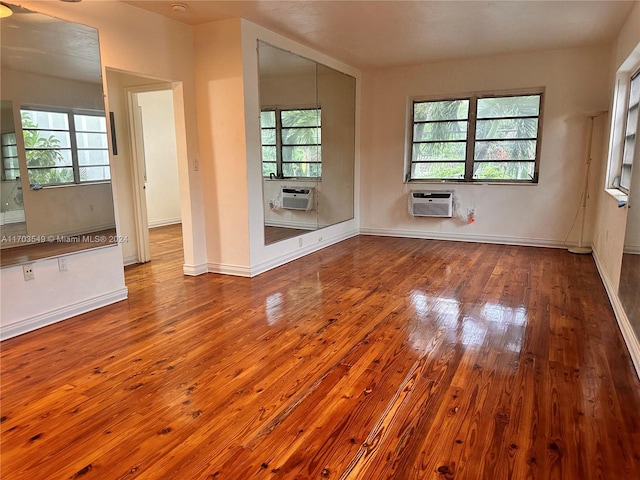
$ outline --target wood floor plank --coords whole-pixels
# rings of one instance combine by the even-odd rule
[[[640,382],[635,374],[592,258],[551,249],[364,236],[352,238],[251,279],[216,275],[183,277],[180,225],[152,229],[152,262],[125,268],[130,299],[3,342],[0,349],[0,463],[2,478],[20,479],[305,479],[328,478],[349,480],[398,479],[479,480],[640,478]]]

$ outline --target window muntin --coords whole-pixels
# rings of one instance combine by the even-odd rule
[[[520,95],[479,95],[449,100],[423,101],[413,101],[411,153],[409,180],[522,182],[536,183],[538,174],[540,125],[542,93]]]
[[[636,139],[638,124],[638,114],[640,103],[640,70],[631,78],[629,92],[629,99],[627,109],[627,114],[623,146],[622,161],[620,173],[620,189],[627,193],[629,192],[635,149],[637,144]]]
[[[261,118],[262,154],[263,176],[318,178],[321,177],[321,110],[317,108],[282,109],[276,108],[262,111]]]
[[[21,119],[29,181],[32,185],[36,184],[42,186],[106,181],[110,179],[109,157],[105,116],[101,113],[74,113],[70,111],[52,111],[33,108],[22,108]]]
[[[1,137],[2,177],[3,181],[15,180],[20,177],[19,162],[17,148],[16,134],[12,132],[2,134]]]

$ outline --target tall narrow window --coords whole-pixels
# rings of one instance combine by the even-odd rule
[[[628,193],[630,186],[631,175],[636,145],[636,141],[638,126],[638,120],[640,100],[640,70],[631,79],[624,140],[621,170],[620,175],[620,188]]]

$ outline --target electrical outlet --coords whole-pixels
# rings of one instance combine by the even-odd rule
[[[23,266],[24,281],[34,280],[35,278],[35,274],[33,268],[33,264],[27,264]]]
[[[59,270],[60,272],[67,271],[68,269],[67,262],[67,258],[65,257],[59,257],[58,260],[58,264]]]

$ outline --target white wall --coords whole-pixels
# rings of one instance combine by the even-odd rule
[[[249,264],[249,246],[247,160],[245,132],[245,121],[241,26],[239,18],[194,27],[194,40],[196,55],[196,89],[198,100],[198,125],[201,142],[201,167],[206,188],[204,192],[208,269],[246,275]]]
[[[174,97],[177,101],[176,116],[183,122],[177,126],[180,183],[182,199],[182,215],[185,228],[185,273],[201,273],[206,262],[204,243],[202,190],[200,175],[194,168],[199,156],[194,82],[193,43],[192,30],[188,26],[119,2],[87,2],[77,3],[24,1],[22,7],[53,15],[57,17],[95,27],[99,30],[100,46],[103,66],[174,82]],[[90,277],[78,275],[70,264],[69,272],[59,272],[56,260],[44,260],[33,262],[37,280],[29,282],[22,280],[22,266],[3,268],[0,272],[2,287],[2,335],[21,333],[20,326],[31,329],[49,322],[68,318],[84,308],[94,308],[126,297],[122,261],[121,245],[74,254],[73,263]],[[118,202],[118,181],[114,178],[115,197]]]
[[[609,53],[607,48],[588,48],[477,58],[399,68],[365,71],[363,82],[362,196],[362,230],[369,233],[546,246],[561,246],[568,235],[568,243],[576,243],[579,235],[579,225],[569,234],[579,206],[584,181],[587,120],[584,111],[605,110],[608,101],[606,84]],[[545,86],[539,185],[477,185],[405,183],[405,136],[407,127],[409,98],[417,96],[445,96],[476,92],[501,91]],[[461,219],[441,219],[411,218],[407,211],[407,194],[411,189],[454,190],[462,215],[466,216],[467,208],[475,208],[476,220],[472,225]]]
[[[618,289],[628,209],[624,208],[618,208],[618,201],[603,190],[608,186],[607,164],[602,162],[600,175],[601,179],[598,188],[595,205],[594,254],[604,281],[611,291],[610,295],[616,296]],[[637,2],[622,28],[612,48],[612,60],[608,74],[608,85],[607,92],[609,96],[607,109],[614,115],[612,102],[616,78],[621,69],[631,69],[630,55],[639,53],[640,41],[640,2]],[[606,147],[605,152],[609,149],[615,152],[615,145]],[[638,175],[636,170],[633,175]],[[636,62],[640,61],[639,57]]]
[[[138,93],[138,103],[141,108],[142,116],[146,170],[146,189],[145,189],[149,227],[155,227],[177,223],[181,222],[180,193],[178,179],[178,167],[174,120],[173,97],[171,90]]]

